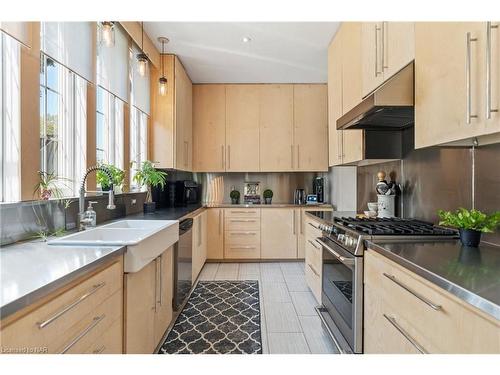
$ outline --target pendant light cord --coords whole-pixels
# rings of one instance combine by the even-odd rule
[[[141,25],[141,50],[144,54],[144,50],[143,46],[144,47],[143,43],[144,35],[144,23],[142,20]]]

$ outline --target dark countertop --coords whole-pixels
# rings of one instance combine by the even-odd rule
[[[129,215],[125,217],[114,220],[114,221],[129,220],[129,219],[134,220],[178,220],[185,216],[192,214],[196,211],[205,208],[205,206],[201,204],[195,204],[184,207],[177,207],[165,208],[157,209],[154,213],[146,214],[142,212],[135,214]]]
[[[398,241],[366,241],[367,247],[381,254],[438,286],[500,321],[500,247],[485,244],[481,244],[479,248],[471,248],[463,246],[458,240],[410,242]]]
[[[314,218],[316,218],[323,222],[327,224],[329,224],[333,222],[333,218],[340,217],[356,217],[357,213],[354,211],[335,211],[331,210],[333,211],[307,211],[306,214]]]

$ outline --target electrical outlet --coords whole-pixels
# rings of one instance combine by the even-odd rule
[[[131,205],[136,205],[137,201],[136,199],[131,199]]]

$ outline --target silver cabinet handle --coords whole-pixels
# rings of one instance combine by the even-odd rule
[[[256,235],[256,232],[230,232],[230,235]]]
[[[386,44],[385,46],[386,34],[386,25],[388,30],[388,26],[386,21],[382,21],[381,32],[381,54],[382,62],[381,66],[383,71],[384,69],[388,69],[388,65],[386,65],[386,61],[385,56],[388,51]]]
[[[338,260],[344,264],[347,265],[351,265],[355,264],[355,259],[353,258],[347,258],[341,255],[329,246],[324,242],[318,239],[316,241],[322,246]]]
[[[256,212],[257,211],[247,210],[233,210],[230,212],[235,213],[242,213],[255,214]]]
[[[377,23],[375,26],[375,77],[378,77],[379,74],[383,74],[382,73],[378,68],[379,53],[378,48],[378,35],[381,30]]]
[[[222,210],[219,210],[219,235],[223,234],[222,233]]]
[[[198,219],[198,247],[201,247],[202,243],[202,235],[201,237],[202,231],[202,218],[201,215]]]
[[[319,277],[320,276],[318,272],[310,265],[312,264],[307,263],[308,266],[315,275]]]
[[[94,317],[91,324],[88,326],[82,331],[64,347],[60,353],[60,354],[64,354],[68,351],[84,337],[94,328],[105,318],[105,314],[102,314],[104,315]]]
[[[106,348],[104,345],[100,347],[101,348],[96,349],[91,353],[95,354],[99,354],[103,353]]]
[[[186,168],[188,165],[188,150],[189,146],[188,141],[184,141],[184,155],[185,153],[184,164]]]
[[[308,222],[308,226],[309,225],[316,229],[320,230],[321,229],[310,222]]]
[[[413,295],[436,311],[438,311],[442,309],[442,305],[437,305],[433,303],[428,299],[417,292],[413,290],[400,281],[396,279],[395,275],[390,275],[384,272],[383,275],[387,278],[393,282]]]
[[[230,219],[231,222],[256,222],[256,220],[254,219]]]
[[[300,233],[302,236],[303,232],[303,211],[299,209],[298,211],[299,213],[299,223]]]
[[[294,146],[292,143],[291,148],[291,169],[294,169]]]
[[[163,303],[162,288],[163,290],[162,281],[163,277],[162,272],[163,272],[162,261],[163,254],[159,256],[159,303],[161,307]]]
[[[297,169],[300,169],[300,145],[297,145]]]
[[[225,170],[224,169],[224,145],[221,145],[221,169]]]
[[[70,310],[92,295],[100,289],[107,283],[103,282],[95,285],[87,292],[55,314],[46,320],[37,324],[40,329],[44,328],[56,320]]]
[[[241,249],[256,249],[256,247],[254,246],[230,246],[230,249],[236,249],[234,250]]]
[[[291,210],[292,214],[292,234],[295,235],[296,235],[296,225],[295,210]]]
[[[498,25],[494,25],[493,26],[491,22],[487,22],[486,25],[486,119],[491,119],[491,114],[494,112],[498,112],[498,109],[493,109],[491,101],[491,85],[492,87],[491,78],[491,29],[498,29]]]
[[[316,245],[313,241],[309,240],[307,241],[314,247],[319,250],[321,250],[321,247]]]
[[[227,169],[231,169],[231,154],[230,145],[227,145],[227,153],[228,151],[227,160],[227,165],[228,163]]]
[[[394,318],[389,316],[385,314],[383,314],[384,317],[410,342],[421,354],[428,354],[428,353],[415,339],[398,324]]]
[[[477,118],[477,115],[472,115],[472,102],[471,73],[471,66],[472,60],[471,43],[477,41],[477,38],[472,38],[470,32],[467,32],[466,37],[466,124],[471,124],[471,118]]]
[[[159,302],[158,299],[158,284],[159,272],[158,261],[159,257],[158,257],[154,259],[155,265],[155,281],[154,300],[154,308],[155,314],[157,311],[157,306]]]

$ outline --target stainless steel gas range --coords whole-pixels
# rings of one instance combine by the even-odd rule
[[[317,308],[319,315],[341,353],[363,353],[363,255],[365,248],[365,240],[402,240],[407,241],[428,239],[437,240],[445,240],[457,238],[457,232],[425,222],[413,219],[337,217],[335,212],[327,211],[308,213],[318,218],[323,235],[316,240],[322,247],[322,305]]]

